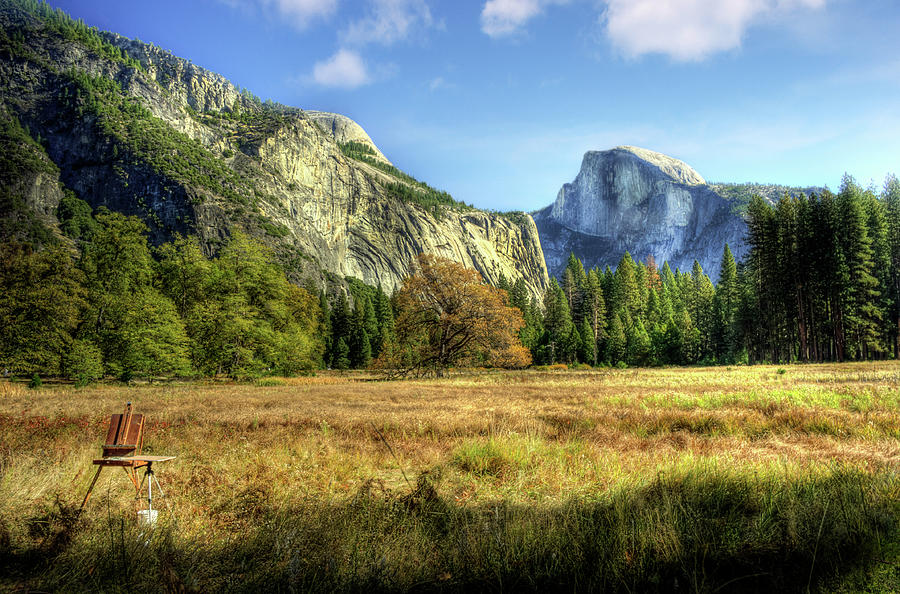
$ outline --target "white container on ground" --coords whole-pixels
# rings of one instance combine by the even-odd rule
[[[158,514],[158,510],[154,509],[144,509],[137,512],[138,516],[138,520],[139,524],[148,526],[153,527],[157,520]]]

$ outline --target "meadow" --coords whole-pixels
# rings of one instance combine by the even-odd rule
[[[441,380],[382,382],[364,372],[262,380],[255,383],[160,383],[140,385],[48,385],[31,390],[23,383],[0,382],[0,590],[72,591],[489,591],[745,592],[760,591],[897,592],[900,588],[900,370],[897,361],[832,365],[580,370],[458,371]],[[155,469],[166,496],[158,501],[161,516],[152,530],[136,522],[134,491],[123,471],[105,470],[83,515],[76,511],[91,478],[110,414],[120,412],[126,400],[148,417],[143,452],[178,456]]]

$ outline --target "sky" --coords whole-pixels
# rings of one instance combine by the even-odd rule
[[[532,211],[552,203],[562,185],[575,179],[585,152],[633,144],[686,161],[708,181],[772,183],[837,188],[845,171],[865,186],[881,187],[886,174],[900,171],[900,3],[895,0],[177,0],[49,0],[51,4],[96,27],[155,44],[225,77],[262,98],[301,108],[335,112],[354,118],[398,168],[479,208]]]

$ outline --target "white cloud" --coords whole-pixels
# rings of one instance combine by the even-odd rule
[[[264,7],[272,7],[280,13],[281,15],[290,20],[293,25],[299,28],[305,28],[314,20],[318,18],[326,18],[333,14],[337,8],[338,0],[258,0]]]
[[[440,90],[447,90],[455,88],[454,84],[447,81],[441,76],[438,76],[430,81],[429,86],[429,90],[433,92]]]
[[[316,63],[313,68],[312,79],[316,84],[327,87],[336,87],[350,89],[367,84],[372,81],[365,64],[360,56],[355,52],[345,49],[341,49],[327,60]]]
[[[481,28],[484,33],[492,37],[500,37],[510,35],[519,32],[529,20],[540,14],[546,6],[554,4],[564,4],[569,0],[489,0],[484,4],[481,14]]]
[[[341,38],[345,44],[363,45],[369,43],[379,43],[385,45],[389,45],[408,38],[411,33],[432,27],[434,23],[428,4],[423,0],[371,0],[371,9],[367,16],[350,24],[346,30],[341,33]]]
[[[714,53],[739,47],[746,29],[753,24],[762,20],[775,20],[789,16],[798,9],[818,9],[824,7],[824,0],[606,0],[607,8],[603,16],[606,33],[612,44],[629,57],[637,57],[644,54],[661,53],[681,61],[701,60]]]

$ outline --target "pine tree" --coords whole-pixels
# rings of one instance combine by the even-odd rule
[[[332,351],[326,354],[326,360],[331,363],[331,366],[336,368],[336,357],[338,350],[337,340],[344,339],[344,347],[347,348],[351,329],[351,311],[346,296],[343,291],[340,291],[330,311],[330,322],[332,341]]]
[[[511,289],[509,300],[511,305],[519,308],[523,315],[526,314],[530,304],[529,294],[524,279],[521,277],[516,280]]]
[[[601,283],[596,269],[592,269],[586,277],[583,305],[585,317],[591,329],[593,358],[585,361],[597,366],[599,357],[598,346],[601,340],[605,336],[606,318],[606,310]]]
[[[892,325],[890,316],[891,302],[891,258],[887,218],[888,212],[884,201],[877,199],[872,192],[868,191],[864,195],[867,220],[867,228],[872,248],[872,274],[877,280],[878,297],[872,296],[872,306],[877,309],[877,321],[869,340],[869,358],[882,358],[891,351],[891,329]]]
[[[691,279],[691,301],[692,305],[691,317],[699,334],[699,340],[697,358],[704,359],[711,355],[710,338],[713,330],[712,311],[715,290],[708,276],[704,274],[699,263],[695,260],[692,270]]]
[[[378,327],[377,333],[372,342],[372,354],[373,358],[378,358],[385,343],[391,341],[394,336],[394,317],[391,305],[390,300],[380,287],[376,287],[374,308]]]
[[[651,340],[642,322],[639,318],[626,333],[626,349],[625,358],[628,364],[634,366],[646,366],[649,362],[651,351]]]
[[[345,337],[339,337],[335,343],[335,347],[332,366],[334,369],[343,370],[349,369],[351,364],[349,356],[349,348],[344,338]]]
[[[889,286],[887,292],[887,314],[890,340],[895,358],[900,357],[900,180],[894,175],[887,177],[881,197],[886,211],[888,256],[890,261]]]
[[[379,331],[379,324],[375,308],[371,300],[367,296],[363,300],[361,308],[362,310],[363,326],[369,337],[375,338]]]
[[[618,314],[613,314],[610,320],[605,357],[610,364],[614,365],[624,360],[627,345],[627,341],[622,320]]]
[[[350,325],[350,331],[346,342],[349,350],[350,363],[353,368],[367,368],[371,361],[372,353],[369,330],[370,326],[377,332],[377,323],[374,316],[374,311],[367,297],[363,296],[356,301]],[[372,316],[370,321],[368,314],[367,310],[371,311]]]
[[[333,351],[333,331],[332,327],[330,306],[327,298],[327,294],[324,290],[320,292],[319,301],[319,305],[321,312],[323,322],[322,324],[324,353],[326,358],[324,363],[327,367],[331,362],[327,358]]]
[[[511,289],[511,285],[505,274],[501,273],[500,277],[498,281],[497,287],[505,291],[509,292]]]
[[[851,177],[845,175],[838,201],[842,222],[839,238],[846,260],[848,275],[844,303],[846,334],[852,354],[859,358],[865,358],[871,350],[878,348],[877,338],[881,313],[876,306],[879,295],[878,281],[873,274],[873,260],[872,241],[868,232],[865,208],[867,197]]]
[[[582,302],[584,286],[586,282],[586,274],[582,262],[571,252],[567,262],[566,270],[564,270],[562,288],[567,300],[568,305],[573,319],[580,319],[582,312]]]
[[[615,274],[617,289],[617,293],[621,301],[617,305],[616,309],[624,309],[627,313],[630,320],[634,320],[641,316],[643,307],[641,300],[641,294],[637,272],[637,266],[628,252],[625,252],[618,265]]]
[[[596,365],[597,358],[596,339],[594,331],[588,318],[583,318],[582,322],[579,329],[580,339],[579,360],[582,362]]]
[[[550,285],[545,292],[543,307],[544,311],[544,317],[543,321],[544,333],[541,343],[546,349],[548,362],[553,363],[564,361],[566,357],[573,325],[566,295],[555,279],[551,279]]]

